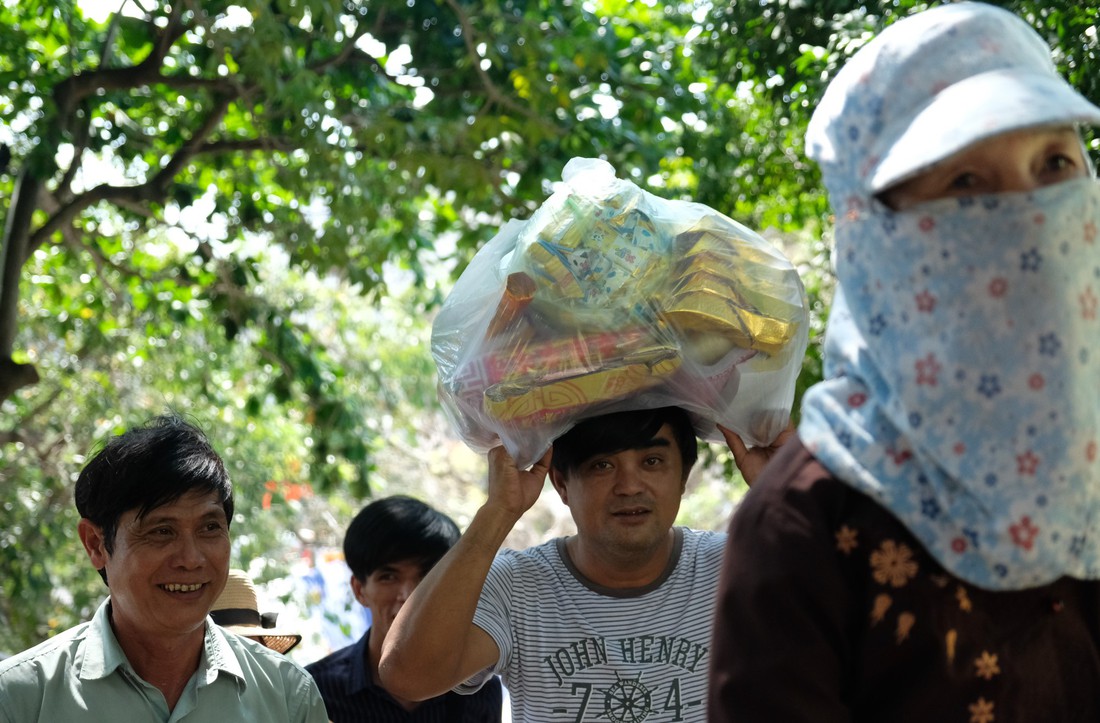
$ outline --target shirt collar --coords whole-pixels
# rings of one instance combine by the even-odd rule
[[[83,634],[83,640],[80,644],[76,660],[79,671],[79,679],[90,680],[105,678],[121,666],[130,669],[129,663],[114,633],[110,623],[110,597],[101,603]]]
[[[240,662],[233,648],[226,639],[226,633],[207,616],[203,655],[200,665],[200,679],[205,684],[212,684],[220,671],[224,672],[236,678],[242,686],[246,684],[244,673]]]
[[[80,679],[87,680],[106,678],[120,667],[137,677],[114,633],[110,621],[110,597],[99,606],[84,632],[76,660]],[[198,679],[201,685],[210,685],[221,671],[236,678],[241,685],[246,685],[242,667],[232,647],[225,638],[224,632],[208,617],[206,623],[203,654],[199,664]]]

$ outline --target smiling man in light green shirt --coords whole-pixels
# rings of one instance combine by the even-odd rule
[[[233,509],[232,488],[222,461],[199,429],[175,417],[161,417],[152,424],[114,438],[86,465],[77,482],[74,499],[81,516],[78,531],[90,560],[110,588],[110,595],[91,620],[0,663],[0,723],[91,721],[188,721],[261,721],[265,723],[324,723],[328,719],[316,685],[300,666],[260,644],[221,630],[207,616],[225,584],[229,565],[229,525]]]

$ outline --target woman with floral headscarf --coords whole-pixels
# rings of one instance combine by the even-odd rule
[[[807,130],[807,151],[820,165],[835,214],[837,291],[826,334],[826,380],[806,393],[798,438],[787,444],[757,480],[731,521],[711,659],[711,721],[1037,721],[1100,720],[1100,220],[1100,190],[1075,124],[1100,124],[1100,111],[1057,76],[1047,45],[1027,24],[1007,11],[979,3],[960,3],[922,12],[890,26],[857,53],[831,83]]]

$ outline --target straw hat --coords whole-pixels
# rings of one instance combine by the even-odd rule
[[[257,592],[251,579],[243,570],[233,569],[229,571],[225,588],[211,609],[210,615],[214,622],[231,632],[252,638],[269,648],[281,653],[287,653],[301,641],[301,635],[287,630],[276,627],[277,613],[260,613]]]

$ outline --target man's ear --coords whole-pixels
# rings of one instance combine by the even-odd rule
[[[78,534],[91,562],[96,570],[101,570],[105,568],[109,555],[106,549],[106,541],[101,528],[90,520],[86,518],[81,518],[78,524]]]
[[[351,576],[350,582],[354,597],[363,606],[369,608],[370,606],[369,598],[366,593],[365,586],[353,573]]]
[[[568,505],[568,490],[565,481],[565,476],[559,473],[558,469],[551,467],[549,471],[549,477],[552,484],[564,504]]]

